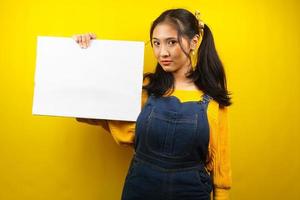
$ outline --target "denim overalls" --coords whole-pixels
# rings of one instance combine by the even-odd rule
[[[181,102],[177,97],[173,96],[155,97],[154,95],[150,95],[136,122],[135,143],[135,153],[133,157],[126,177],[122,194],[122,200],[209,200],[212,189],[212,181],[210,176],[205,168],[204,160],[208,152],[209,136],[209,127],[206,110],[211,97],[204,93],[202,100],[198,101]]]

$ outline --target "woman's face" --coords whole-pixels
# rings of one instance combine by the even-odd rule
[[[157,25],[153,31],[153,35],[152,42],[154,54],[157,60],[162,67],[164,71],[169,72],[175,73],[179,70],[185,69],[189,69],[191,65],[189,58],[183,52],[178,41],[177,34],[177,30],[171,25],[166,23],[162,23]],[[184,51],[190,53],[190,46],[189,42],[186,38],[182,37],[182,44]]]

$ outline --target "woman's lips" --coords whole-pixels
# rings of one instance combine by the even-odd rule
[[[173,62],[171,61],[162,61],[160,62],[164,65],[169,65]]]

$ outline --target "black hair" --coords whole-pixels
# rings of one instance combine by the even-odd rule
[[[197,60],[195,70],[192,70],[185,76],[192,80],[198,88],[218,102],[221,108],[232,104],[227,89],[226,77],[223,65],[216,50],[213,37],[209,27],[205,24],[201,27],[197,18],[192,13],[185,9],[171,9],[163,12],[152,24],[150,30],[150,35],[151,47],[152,45],[152,40],[153,32],[156,26],[161,23],[169,23],[177,28],[178,35],[178,39],[180,47],[187,56],[191,60],[189,53],[185,52],[183,49],[181,41],[182,37],[187,37],[191,40],[196,34],[201,35],[201,29],[203,29],[203,37],[197,53]],[[157,97],[162,96],[167,93],[174,90],[174,78],[172,73],[164,71],[160,64],[158,62],[154,73],[145,73],[143,79],[149,79],[149,83],[142,87],[147,91],[148,95],[153,94]]]

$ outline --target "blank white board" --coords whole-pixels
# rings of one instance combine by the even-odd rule
[[[87,49],[83,49],[71,38],[38,36],[37,41],[37,50],[32,114],[37,115],[72,117],[135,121],[141,109],[141,98],[144,57],[144,42],[134,41],[100,40],[92,40],[90,45]]]

